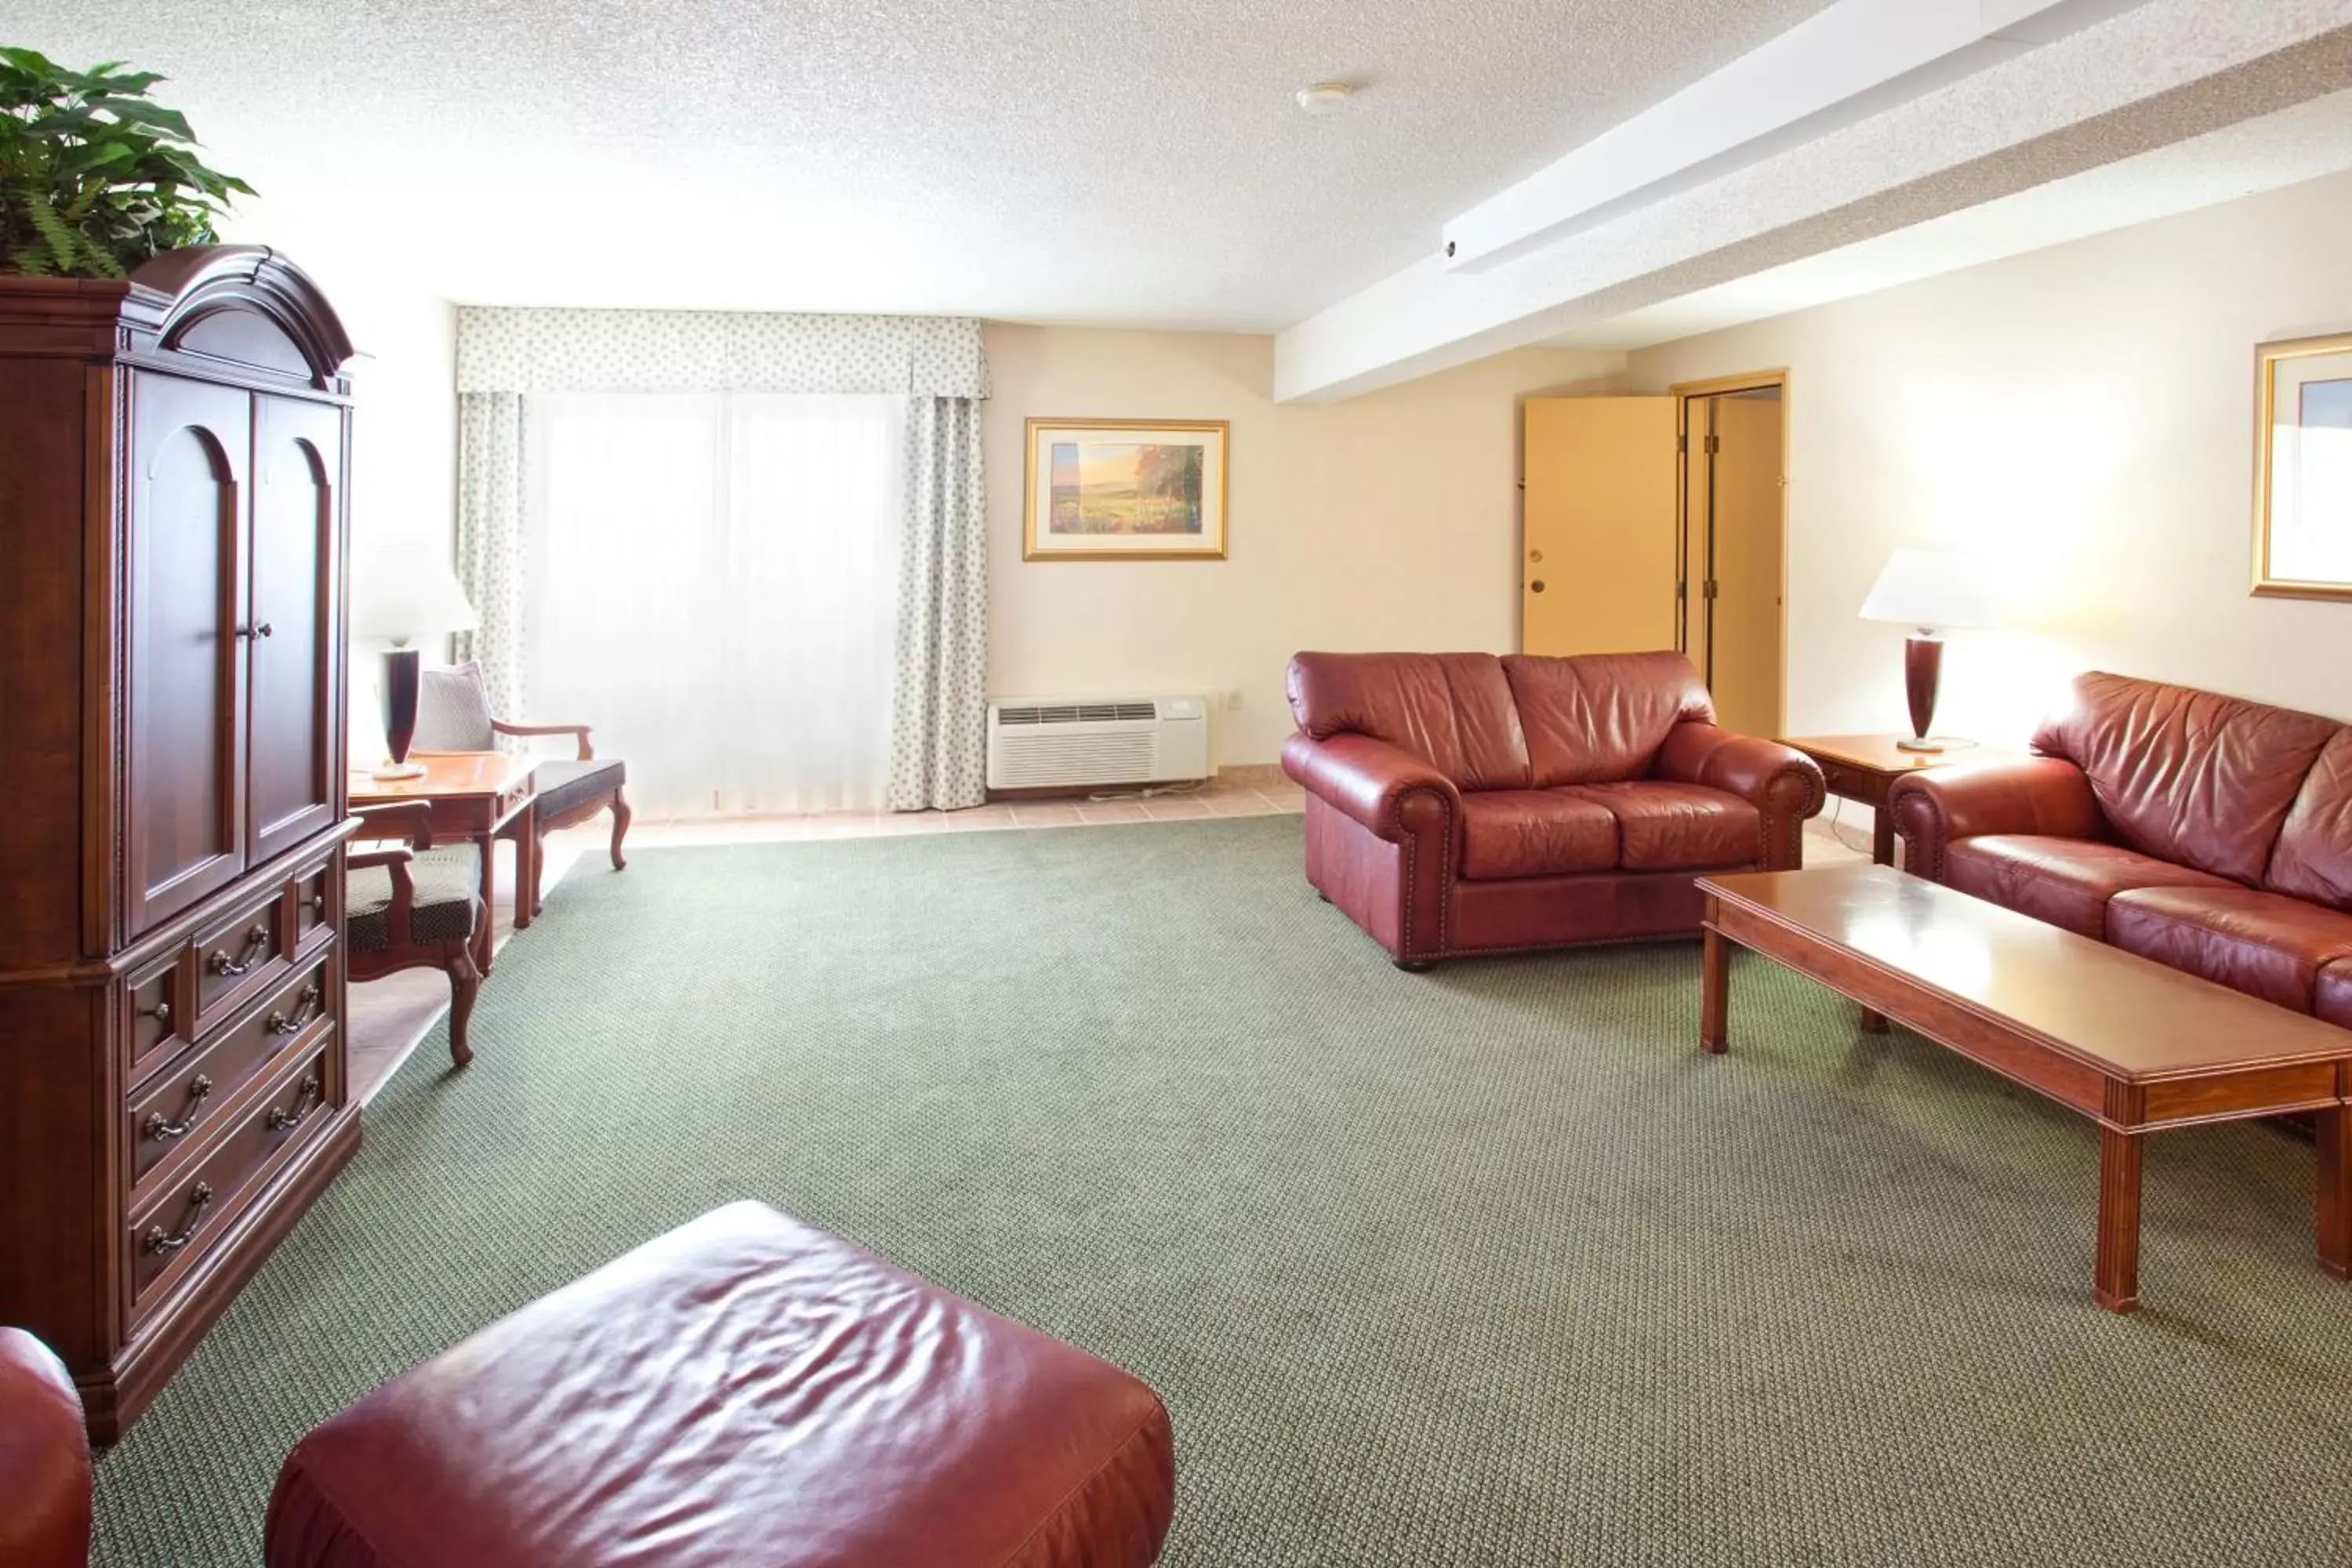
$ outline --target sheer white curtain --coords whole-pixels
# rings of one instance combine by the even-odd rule
[[[534,394],[525,406],[524,547],[530,564],[522,643],[532,713],[593,723],[599,750],[627,758],[633,803],[646,816],[870,808],[882,805],[888,763],[905,464],[906,400],[890,395]]]

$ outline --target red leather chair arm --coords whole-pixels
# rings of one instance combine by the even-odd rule
[[[1653,777],[1718,789],[1750,802],[1762,815],[1765,833],[1765,864],[1768,868],[1789,869],[1801,865],[1801,824],[1822,809],[1827,792],[1820,767],[1805,754],[1774,742],[1730,732],[1712,724],[1686,721],[1674,725],[1652,764]]]
[[[19,1329],[0,1328],[0,1561],[16,1568],[88,1568],[92,1521],[89,1455],[81,1403],[67,1369],[41,1342]]]
[[[1460,795],[1454,784],[1430,763],[1384,741],[1354,733],[1337,734],[1319,741],[1297,732],[1285,744],[1282,758],[1285,773],[1307,791],[1387,841],[1401,842],[1407,834],[1440,830],[1450,837],[1460,818]]]
[[[2105,822],[2085,776],[2074,763],[2055,758],[2034,758],[1944,767],[1898,779],[1890,791],[1889,806],[1906,847],[1906,868],[1914,874],[1941,880],[1946,849],[1953,841],[1989,835],[2026,835],[2096,839],[2106,837]]]

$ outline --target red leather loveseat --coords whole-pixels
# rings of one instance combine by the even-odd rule
[[[1693,876],[1711,870],[1797,868],[1802,822],[1820,809],[1825,791],[1820,769],[1801,752],[1717,728],[1711,699],[1689,662],[1677,653],[1549,658],[1477,654],[1307,654],[1291,661],[1287,691],[1297,731],[1284,747],[1283,767],[1304,789],[1307,878],[1408,969],[1463,954],[1696,934],[1703,910]]]
[[[1890,799],[1910,872],[2303,1013],[2352,1026],[2352,729],[2336,721],[2176,686],[2095,672],[2076,679],[2067,708],[2040,726],[2032,760],[1939,769],[1898,781]]]

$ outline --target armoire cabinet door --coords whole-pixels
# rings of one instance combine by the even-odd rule
[[[341,635],[336,567],[341,531],[332,478],[340,469],[342,434],[340,407],[262,395],[255,398],[249,577],[249,720],[247,782],[248,862],[257,864],[333,824],[341,761],[335,676]]]
[[[124,783],[128,940],[230,881],[245,867],[244,805],[241,787],[244,658],[241,567],[246,528],[243,494],[251,446],[251,396],[242,390],[138,371],[131,384],[132,438],[126,554],[128,764]]]

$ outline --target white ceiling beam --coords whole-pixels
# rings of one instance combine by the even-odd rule
[[[2084,26],[2080,16],[2020,0],[1990,0],[2007,10],[1991,16],[2021,48],[1958,80],[1478,269],[1449,269],[1437,252],[1288,328],[1277,339],[1276,396],[1286,401],[1330,401],[1531,342],[2027,190],[2352,87],[2352,0],[2146,0]]]
[[[2133,6],[2145,0],[1840,0],[1791,29],[1591,141],[1449,222],[1443,230],[1442,256],[1450,270],[1479,270],[1828,133]]]

